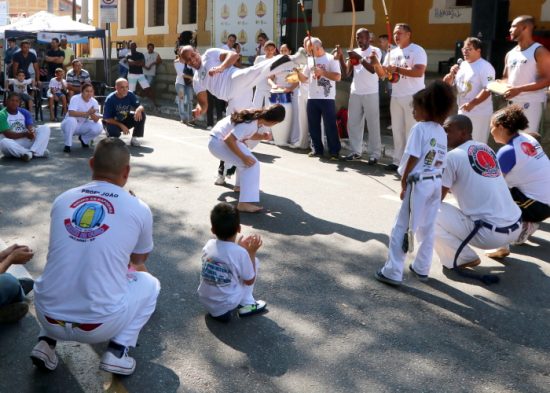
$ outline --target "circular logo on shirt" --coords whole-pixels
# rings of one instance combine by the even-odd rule
[[[496,177],[500,176],[500,169],[498,165],[496,155],[488,146],[475,144],[468,148],[467,152],[469,161],[472,168],[476,173],[485,177]]]
[[[525,154],[528,156],[533,157],[537,155],[537,150],[535,146],[528,142],[522,142],[521,145],[520,145],[523,152]]]
[[[77,200],[70,205],[70,209],[74,209],[71,217],[64,220],[64,225],[71,238],[83,241],[92,240],[96,237],[101,235],[109,229],[109,226],[104,223],[105,215],[114,213],[113,205],[107,200],[101,197],[95,196],[87,196]]]

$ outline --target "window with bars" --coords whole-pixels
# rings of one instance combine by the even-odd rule
[[[195,24],[197,20],[196,15],[197,17],[197,0],[182,0],[181,12],[182,10],[181,17],[181,24]]]
[[[121,8],[121,28],[126,29],[130,29],[135,27],[134,12],[135,14],[135,0],[126,0],[120,4]]]
[[[148,6],[149,10],[148,16],[149,14],[148,27],[162,26],[166,25],[165,24],[165,0],[149,0]]]

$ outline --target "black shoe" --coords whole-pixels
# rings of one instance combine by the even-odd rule
[[[34,282],[35,281],[30,278],[22,278],[18,279],[19,283],[23,289],[25,295],[26,295],[33,290]]]
[[[274,62],[272,64],[270,67],[270,71],[272,71],[276,68],[286,63],[291,62],[291,60],[288,55],[283,55],[282,57],[278,59]]]
[[[82,137],[81,138],[80,134],[78,138],[81,144],[82,148],[89,148],[89,145],[83,142]]]
[[[376,280],[387,284],[393,286],[397,287],[401,286],[402,283],[399,281],[388,278],[382,274],[381,270],[379,271],[377,271],[374,276]]]
[[[423,275],[416,272],[412,266],[413,265],[409,265],[409,269],[418,280],[424,282],[428,281],[428,275]]]
[[[63,152],[68,153],[72,152],[71,151],[71,147],[69,146],[64,146]]]
[[[232,310],[229,311],[219,316],[213,316],[210,314],[208,314],[211,318],[219,322],[226,323],[227,323],[231,321],[231,318]]]
[[[368,165],[373,166],[371,165],[376,165],[378,162],[379,161],[375,158],[369,158],[368,163]]]
[[[361,158],[362,158],[360,154],[352,153],[342,158],[343,161],[348,161],[361,160]]]
[[[386,165],[385,168],[386,171],[395,172],[397,172],[398,168],[398,166],[394,164],[388,164],[390,165]]]

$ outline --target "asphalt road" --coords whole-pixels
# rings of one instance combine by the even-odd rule
[[[210,237],[209,211],[217,201],[236,201],[232,189],[213,185],[218,162],[207,151],[208,133],[170,120],[149,116],[144,147],[132,149],[132,173],[128,186],[152,208],[155,220],[155,248],[148,261],[149,270],[161,280],[162,288],[157,310],[140,335],[139,346],[131,352],[139,364],[133,377],[118,378],[97,369],[105,345],[58,344],[60,363],[56,372],[44,373],[33,368],[29,356],[39,329],[33,310],[17,324],[0,327],[0,392],[291,392],[550,392],[550,279],[550,222],[545,222],[527,245],[516,247],[502,263],[483,257],[479,271],[496,273],[502,281],[489,287],[444,271],[435,257],[428,283],[421,283],[406,273],[403,287],[397,290],[373,280],[373,274],[385,261],[389,234],[398,206],[399,181],[380,166],[369,167],[366,162],[336,163],[309,158],[304,153],[262,143],[255,151],[261,163],[261,203],[271,211],[263,215],[243,215],[243,233],[260,233],[264,239],[256,296],[268,302],[269,313],[223,325],[209,320],[195,298],[199,279],[201,248]],[[28,243],[37,253],[27,267],[35,278],[42,272],[46,260],[50,206],[55,197],[68,188],[87,182],[90,177],[87,161],[90,154],[76,144],[70,156],[61,152],[63,145],[59,127],[53,127],[49,159],[26,162],[0,158],[0,237],[7,243]]]

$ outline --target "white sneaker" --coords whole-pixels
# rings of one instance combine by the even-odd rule
[[[33,156],[34,155],[30,152],[27,152],[23,154],[19,157],[25,162],[28,162],[32,160]]]
[[[31,352],[30,356],[32,360],[34,365],[40,368],[44,369],[44,368],[52,371],[55,370],[58,364],[58,359],[54,348],[51,348],[49,344],[45,340],[40,340],[35,346]]]
[[[141,143],[136,137],[132,137],[130,142],[131,146],[138,147],[142,146],[141,145]]]
[[[225,176],[223,175],[218,175],[215,181],[215,185],[224,185],[225,183]]]
[[[46,148],[41,156],[40,154],[40,156],[33,153],[33,156],[39,158],[48,158],[50,154],[49,150],[47,149]]]
[[[540,224],[541,223],[530,222],[524,221],[522,225],[522,230],[516,241],[511,244],[514,245],[520,245],[524,244],[533,233],[539,228]]]
[[[100,369],[114,374],[126,375],[130,375],[134,372],[136,365],[135,359],[128,355],[128,348],[125,348],[123,355],[119,358],[115,356],[112,352],[108,351],[104,353],[101,359],[99,367]]]
[[[264,311],[266,307],[266,302],[262,300],[257,300],[255,304],[251,304],[243,306],[239,306],[238,309],[238,313],[240,317],[244,317],[254,315],[260,313]]]

